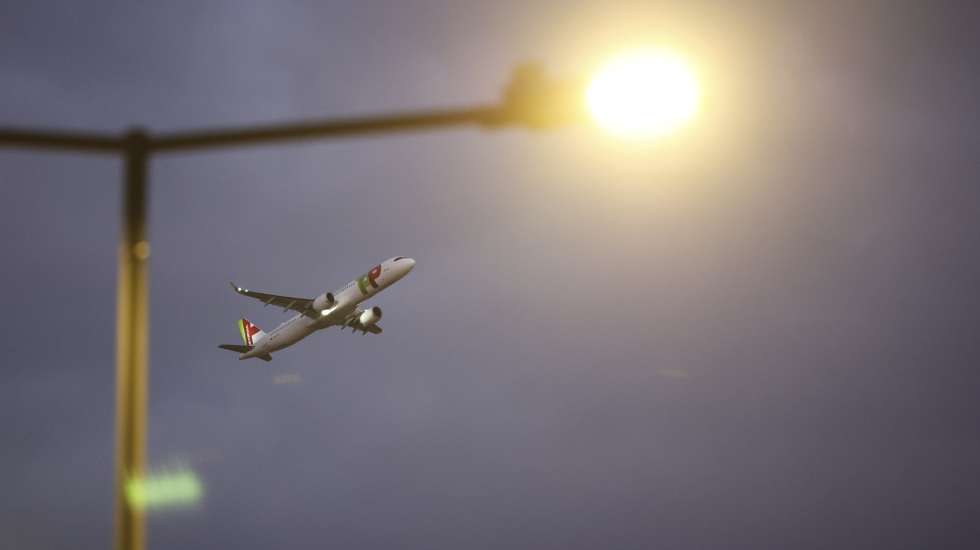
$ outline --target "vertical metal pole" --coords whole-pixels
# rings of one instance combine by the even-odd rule
[[[141,479],[144,474],[146,451],[148,327],[148,262],[150,250],[146,232],[148,136],[138,128],[127,135],[124,153],[125,165],[122,241],[120,245],[117,304],[116,474],[115,493],[115,550],[143,550],[145,540],[143,511],[127,497],[127,486],[131,481]]]

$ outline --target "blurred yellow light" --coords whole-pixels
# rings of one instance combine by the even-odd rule
[[[679,128],[696,114],[700,97],[700,88],[695,74],[686,62],[675,54],[665,50],[644,50],[619,56],[603,67],[591,83],[587,91],[587,100],[590,111],[601,126],[615,134],[628,137],[656,137],[665,135]]]
[[[193,505],[199,502],[202,498],[203,491],[201,482],[195,473],[188,469],[181,469],[177,471],[130,479],[126,485],[126,492],[129,502],[136,508],[143,509]]]

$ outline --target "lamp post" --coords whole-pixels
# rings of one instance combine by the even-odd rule
[[[116,515],[115,549],[120,550],[141,550],[145,544],[144,524],[140,501],[129,497],[129,484],[142,481],[145,469],[148,380],[148,283],[150,247],[147,232],[147,185],[150,159],[157,154],[319,139],[334,139],[376,134],[427,130],[456,126],[475,126],[491,129],[516,125],[534,129],[549,129],[584,120],[586,83],[575,80],[559,80],[548,76],[539,65],[529,64],[517,67],[499,103],[479,107],[390,114],[367,117],[318,120],[259,126],[155,134],[136,128],[122,135],[0,127],[0,147],[59,150],[99,154],[118,154],[124,158],[123,227],[119,251],[116,352],[117,370],[115,511]],[[593,112],[610,130],[636,134],[650,130],[654,136],[671,130],[695,113],[699,92],[696,79],[680,59],[665,52],[642,52],[614,61],[589,88],[589,102]]]
[[[471,108],[402,113],[369,117],[320,120],[261,126],[156,134],[137,128],[122,135],[0,127],[0,147],[56,150],[121,155],[124,161],[123,202],[123,224],[119,252],[117,292],[116,377],[116,417],[115,548],[119,550],[139,550],[145,547],[144,518],[140,503],[128,498],[128,484],[142,479],[145,470],[148,381],[149,319],[148,283],[150,247],[147,232],[147,208],[149,163],[154,154],[264,144],[277,142],[343,138],[364,135],[424,130],[456,126],[550,128],[576,120],[581,88],[547,77],[537,65],[527,65],[517,68],[500,104]]]

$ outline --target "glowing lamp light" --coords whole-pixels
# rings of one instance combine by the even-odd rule
[[[626,137],[657,137],[666,135],[681,127],[697,113],[700,97],[700,88],[695,74],[686,62],[678,56],[666,50],[642,50],[617,57],[600,70],[589,86],[587,92],[587,103],[592,114],[599,124],[611,133]]]

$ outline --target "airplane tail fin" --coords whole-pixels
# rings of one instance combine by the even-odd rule
[[[255,346],[260,341],[267,335],[258,326],[243,318],[238,321],[238,325],[244,345],[251,347]]]

